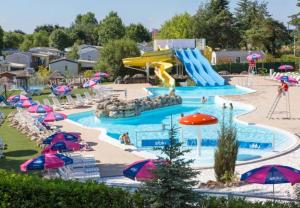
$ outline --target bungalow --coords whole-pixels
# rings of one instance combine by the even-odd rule
[[[8,86],[6,87],[12,88],[10,87],[14,86],[18,89],[28,89],[28,80],[29,80],[31,76],[30,75],[27,71],[21,70],[23,71],[8,71],[0,73],[0,80],[4,82],[2,83]]]
[[[67,76],[70,75],[77,76],[79,71],[78,62],[71,60],[70,60],[66,58],[59,58],[61,59],[54,60],[49,63],[49,70],[52,72],[58,72],[62,74]]]
[[[37,48],[33,48],[29,49],[30,54],[31,52],[32,58],[32,67],[36,69],[38,68],[38,66],[42,65],[46,67],[48,66],[51,61],[61,58],[64,54],[63,52],[55,48],[47,47],[35,47]]]
[[[249,51],[235,50],[231,51],[225,50],[221,50],[223,51],[213,51],[211,61],[212,65],[220,64],[225,63],[243,63],[247,62],[247,56],[251,53],[257,53],[261,55],[263,58],[265,54],[263,51]]]
[[[100,51],[101,47],[100,46],[86,45],[80,45],[78,49],[78,57],[79,55],[78,63],[80,63],[82,69],[91,69],[96,65],[98,60],[100,56]]]
[[[10,65],[10,67],[9,71],[25,70],[23,69],[28,68],[30,68],[32,63],[31,60],[31,53],[25,52],[17,52],[6,56],[6,63],[7,61]]]

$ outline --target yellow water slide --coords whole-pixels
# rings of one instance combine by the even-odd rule
[[[134,67],[146,68],[149,67],[155,67],[155,73],[158,77],[158,78],[162,80],[163,84],[168,87],[175,87],[175,82],[174,78],[167,73],[166,69],[170,69],[173,65],[170,63],[174,61],[174,59],[172,53],[169,49],[168,51],[150,52],[146,53],[139,57],[135,57],[123,59],[123,63],[125,66]]]

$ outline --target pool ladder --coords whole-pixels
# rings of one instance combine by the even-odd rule
[[[279,93],[275,99],[267,115],[267,118],[270,119],[272,118],[272,116],[274,113],[280,100],[281,100],[282,96],[285,96],[286,98],[286,112],[285,110],[288,119],[292,118],[291,117],[290,108],[290,100],[289,93],[288,91],[284,93]]]

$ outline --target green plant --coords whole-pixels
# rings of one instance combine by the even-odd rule
[[[84,73],[84,77],[87,78],[91,78],[93,76],[94,72],[93,70],[86,70]]]
[[[223,114],[220,126],[220,130],[218,132],[218,144],[217,148],[215,152],[215,161],[214,168],[217,181],[226,183],[227,182],[231,182],[234,177],[235,169],[235,165],[237,157],[239,145],[237,139],[237,130],[234,124],[232,118],[233,120],[232,108],[230,108],[229,113],[229,118],[230,119],[226,120],[225,115],[225,106],[224,104],[223,110]]]
[[[178,132],[178,128],[171,122],[171,126],[169,130],[169,144],[168,144],[161,148],[157,148],[166,156],[158,158],[162,161],[158,166],[157,164],[157,170],[153,170],[153,174],[156,176],[155,179],[146,182],[144,187],[141,189],[141,193],[144,198],[145,202],[151,207],[167,208],[196,207],[201,200],[200,195],[193,191],[193,186],[198,183],[194,179],[199,172],[191,168],[190,165],[194,160],[187,160],[183,158],[185,153],[189,152],[189,150],[182,150],[182,144],[177,141]]]

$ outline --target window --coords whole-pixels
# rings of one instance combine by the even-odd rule
[[[88,55],[88,60],[92,60],[90,55]]]
[[[236,63],[240,63],[240,57],[236,57]]]
[[[65,71],[69,70],[68,69],[68,66],[66,64],[65,66]]]

